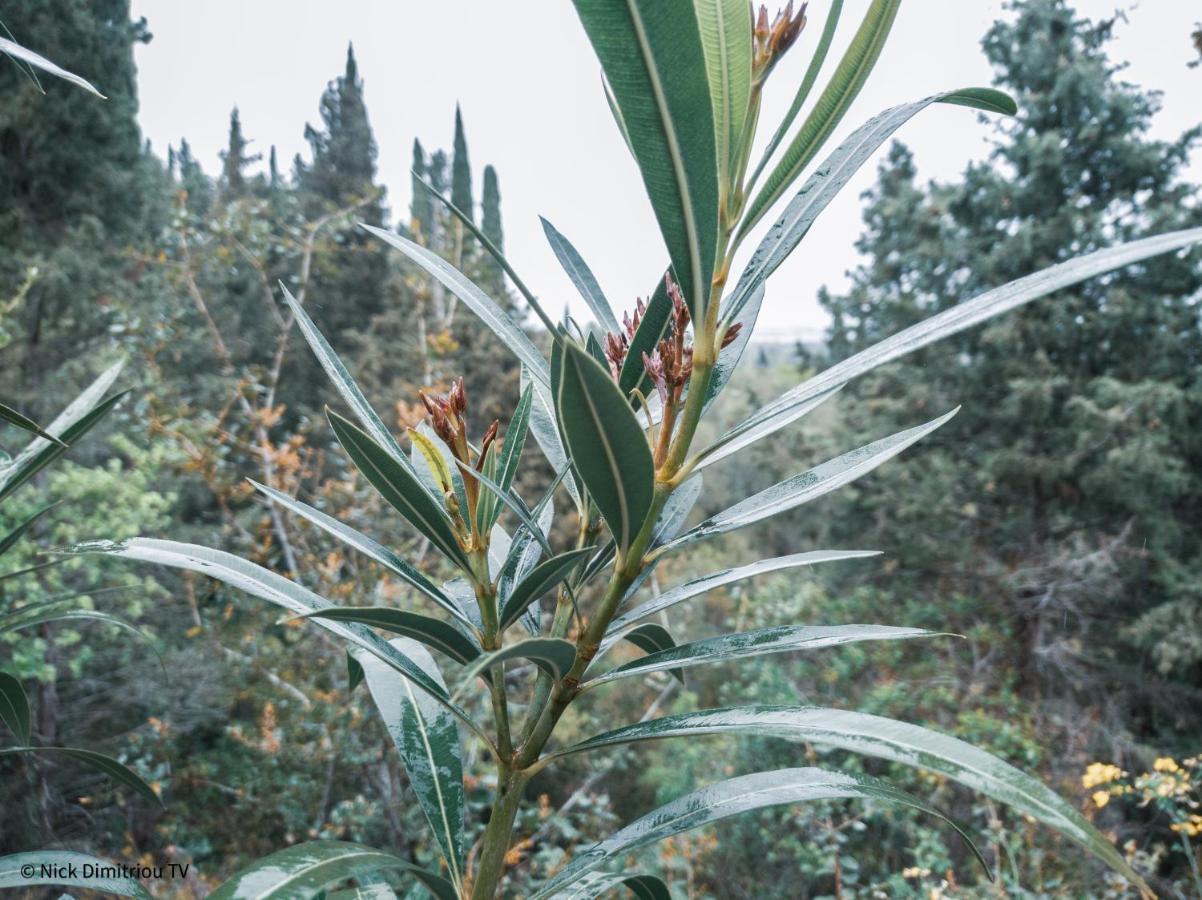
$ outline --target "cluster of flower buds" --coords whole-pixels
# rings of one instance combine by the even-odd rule
[[[621,332],[607,334],[604,350],[610,367],[611,373],[615,381],[619,380],[622,367],[629,352],[630,344],[646,310],[646,305],[642,299],[638,299],[636,303],[636,309],[632,320],[629,313],[624,313]]]
[[[755,22],[753,34],[753,77],[758,81],[762,81],[785,53],[793,44],[805,26],[807,3],[802,3],[795,15],[793,8],[793,0],[789,0],[784,9],[779,12],[769,25],[767,6],[761,5]]]
[[[455,458],[469,465],[473,464],[470,447],[468,443],[465,413],[468,403],[462,378],[457,378],[446,395],[423,391],[418,392],[429,415],[430,423],[437,436],[448,446]],[[474,462],[477,468],[481,465],[496,437],[500,422],[495,420],[488,428],[482,441],[478,457]]]

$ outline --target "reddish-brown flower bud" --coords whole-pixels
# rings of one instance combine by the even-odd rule
[[[499,426],[499,420],[494,420],[487,430],[482,440],[480,450],[479,456],[476,463],[477,470],[481,470],[489,449],[496,437]]]
[[[723,336],[720,349],[724,349],[734,342],[737,338],[741,331],[743,323],[737,322],[728,327]]]

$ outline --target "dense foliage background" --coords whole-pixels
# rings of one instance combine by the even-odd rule
[[[963,641],[854,647],[693,674],[685,692],[670,678],[648,680],[643,701],[650,716],[681,703],[815,702],[895,715],[953,732],[1039,774],[1095,817],[1166,896],[1191,896],[1189,854],[1202,734],[1202,268],[1197,254],[1153,259],[1010,315],[860,381],[802,424],[707,473],[707,513],[820,459],[962,402],[956,420],[877,477],[709,547],[708,569],[805,546],[882,548],[886,557],[761,579],[695,600],[685,639],[783,621],[837,623],[879,620],[956,632]],[[253,127],[233,113],[221,172],[203,172],[184,140],[161,160],[139,138],[133,45],[150,37],[122,0],[6,3],[3,20],[19,39],[102,86],[107,103],[55,83],[42,96],[15,65],[0,66],[0,299],[5,308],[0,397],[38,418],[47,418],[108,362],[125,355],[128,398],[101,430],[2,510],[4,532],[49,500],[65,501],[38,523],[18,562],[86,537],[158,534],[223,547],[304,579],[339,602],[406,602],[404,591],[303,524],[262,506],[245,481],[252,476],[420,554],[412,532],[379,533],[389,520],[331,444],[321,411],[333,392],[294,330],[274,284],[282,279],[306,305],[397,429],[422,417],[415,390],[464,373],[479,428],[513,406],[519,378],[514,360],[440,287],[352,225],[388,221],[466,270],[499,300],[509,296],[502,272],[416,183],[409,209],[394,209],[376,180],[375,143],[353,52],[320,100],[320,120],[304,127],[311,152],[290,162],[251,154]],[[424,862],[430,852],[389,742],[361,696],[349,696],[342,648],[209,581],[79,559],[4,582],[0,610],[66,591],[89,591],[96,607],[121,612],[150,634],[163,662],[101,626],[46,626],[35,641],[0,648],[35,694],[36,741],[102,748],[155,779],[167,811],[113,790],[100,777],[41,759],[0,759],[0,852],[59,845],[127,861],[176,859],[196,864],[176,891],[200,893],[251,859],[307,837],[336,837],[390,847]],[[833,323],[824,346],[763,345],[749,355],[718,415],[733,420],[811,372],[977,291],[1121,239],[1202,223],[1198,187],[1181,174],[1201,131],[1164,143],[1147,135],[1157,95],[1127,82],[1105,52],[1111,24],[1081,21],[1062,0],[1023,0],[983,38],[999,83],[1020,101],[1019,119],[996,127],[995,151],[952,184],[920,184],[908,149],[894,143],[864,204],[863,263],[846,295],[823,295]],[[681,896],[763,897],[754,884],[780,884],[780,897],[1121,896],[1079,851],[962,791],[897,769],[890,776],[972,824],[986,847],[1005,850],[1000,886],[977,885],[980,874],[931,822],[892,810],[831,804],[755,814],[649,851]],[[573,762],[536,782],[535,839],[511,852],[519,878],[545,877],[580,839],[704,782],[757,767],[804,764],[816,751],[778,741],[710,739],[704,754],[686,744],[625,749],[605,763]],[[450,151],[413,147],[413,166],[503,244],[499,173],[471,165],[463,119],[455,110]],[[629,694],[599,692],[565,723],[563,739],[603,729]],[[690,575],[669,561],[656,574],[668,584]]]

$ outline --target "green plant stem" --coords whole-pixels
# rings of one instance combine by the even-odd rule
[[[504,663],[490,667],[490,695],[497,736],[497,751],[502,762],[506,764],[511,760],[513,752],[505,684]],[[483,625],[484,649],[488,651],[499,649],[499,621],[495,591],[491,584],[476,580],[475,591]]]
[[[506,767],[502,767],[502,778],[498,781],[497,798],[492,808],[489,820],[482,838],[479,865],[473,879],[470,897],[474,900],[493,900],[497,895],[497,888],[504,870],[505,858],[527,780],[526,776],[520,773],[514,773]]]

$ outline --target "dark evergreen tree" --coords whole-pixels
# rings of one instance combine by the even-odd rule
[[[412,150],[411,177],[410,231],[417,236],[419,240],[428,245],[433,235],[434,219],[434,199],[424,185],[424,181],[428,179],[428,170],[424,150],[419,140],[415,138]]]
[[[858,436],[892,432],[964,403],[960,416],[860,495],[855,511],[833,520],[855,524],[854,539],[898,553],[899,570],[886,588],[897,603],[912,596],[979,597],[962,633],[999,618],[1012,629],[1011,643],[1001,651],[1029,697],[1075,696],[1133,735],[1197,727],[1202,700],[1195,690],[1202,660],[1202,594],[1196,574],[1202,564],[1202,274],[1196,254],[1178,254],[1086,283],[931,348],[855,388],[859,399],[842,400]],[[865,207],[866,232],[857,247],[868,257],[846,295],[822,297],[832,317],[831,351],[843,356],[992,286],[1093,249],[1202,222],[1197,189],[1181,177],[1199,130],[1166,142],[1148,136],[1158,97],[1124,82],[1105,50],[1115,22],[1085,22],[1062,0],[1014,3],[1012,19],[994,25],[983,42],[1000,86],[1014,93],[1021,109],[985,164],[971,166],[959,183],[921,185],[909,151],[895,144]]]
[[[261,154],[248,154],[249,141],[245,139],[242,130],[239,112],[236,106],[231,113],[227,149],[220,154],[223,164],[221,179],[222,194],[228,198],[236,198],[245,195],[248,185],[244,170],[261,159]]]
[[[467,216],[474,217],[474,203],[471,168],[461,110],[457,104],[455,115],[452,163],[451,202]]]
[[[501,218],[500,194],[497,174],[493,166],[487,165],[484,170],[481,221],[480,227],[482,232],[497,249],[504,252],[504,236]],[[499,263],[489,254],[484,261],[484,268],[487,275],[487,286],[498,292],[504,291],[504,273]]]

